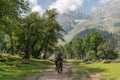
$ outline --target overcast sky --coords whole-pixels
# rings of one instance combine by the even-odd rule
[[[80,10],[81,11],[89,14],[93,12],[102,5],[103,5],[109,2],[111,0],[29,0],[30,4],[30,6],[32,9],[32,11],[37,11],[41,13],[45,11],[47,9],[49,9],[56,8],[59,13],[61,14],[66,13],[70,11]]]

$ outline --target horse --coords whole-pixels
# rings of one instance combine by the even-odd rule
[[[57,62],[57,70],[58,74],[62,74],[62,61],[61,60]]]

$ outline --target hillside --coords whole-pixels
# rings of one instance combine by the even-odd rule
[[[83,12],[81,12],[78,10],[76,10],[76,11],[62,14],[58,15],[57,19],[56,19],[58,22],[63,28],[66,32],[67,33],[63,33],[63,35],[67,34],[72,30],[74,29],[75,25],[79,24],[77,23],[82,23],[79,21],[88,19],[89,15]]]
[[[78,34],[75,36],[73,40],[77,38],[78,38],[78,37],[83,39],[84,38],[90,34],[94,32],[99,32],[105,40],[109,40],[112,44],[113,42],[113,46],[114,45],[118,44],[116,42],[118,41],[114,38],[113,34],[106,31],[99,30],[94,28],[90,28],[92,29],[86,29],[82,31]]]
[[[115,38],[116,38],[118,44],[120,44],[119,39],[120,41],[120,0],[113,0],[111,1],[105,5],[102,6],[92,14],[90,15],[89,19],[84,21],[84,20],[76,25],[74,29],[70,32],[69,33],[69,34],[64,36],[64,38],[66,41],[65,43],[60,41],[60,45],[61,43],[62,45],[66,43],[67,42],[71,41],[76,35],[81,33],[83,31],[87,29],[95,28],[95,29],[103,31],[106,31],[114,35],[111,35]]]

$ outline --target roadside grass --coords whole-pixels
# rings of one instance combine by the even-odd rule
[[[38,72],[40,72],[48,68],[54,64],[54,63],[48,60],[44,60],[32,59],[29,60],[29,63],[25,64],[27,63],[23,63],[27,61],[28,60],[22,59],[21,58],[17,56],[4,55],[2,56],[5,61],[3,62],[0,61],[0,80],[25,80],[26,77]],[[12,58],[9,60],[7,59]]]
[[[120,63],[110,63],[106,64],[98,62],[97,62],[90,64],[86,64],[80,61],[73,61],[73,63],[74,63],[76,68],[75,69],[76,73],[80,76],[77,77],[81,78],[83,76],[87,77],[85,78],[90,78],[90,75],[99,73],[102,79],[103,77],[104,79],[105,80],[119,80],[120,78]]]
[[[68,71],[68,76],[71,77],[73,73],[73,70],[70,68]]]

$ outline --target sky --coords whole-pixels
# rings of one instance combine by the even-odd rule
[[[55,8],[59,13],[60,14],[69,13],[67,12],[74,11],[78,10],[84,12],[88,14],[90,14],[94,12],[96,10],[101,6],[109,2],[110,1],[112,0],[29,0],[31,9],[32,9],[32,12],[36,11],[42,13],[47,9],[50,9]]]

